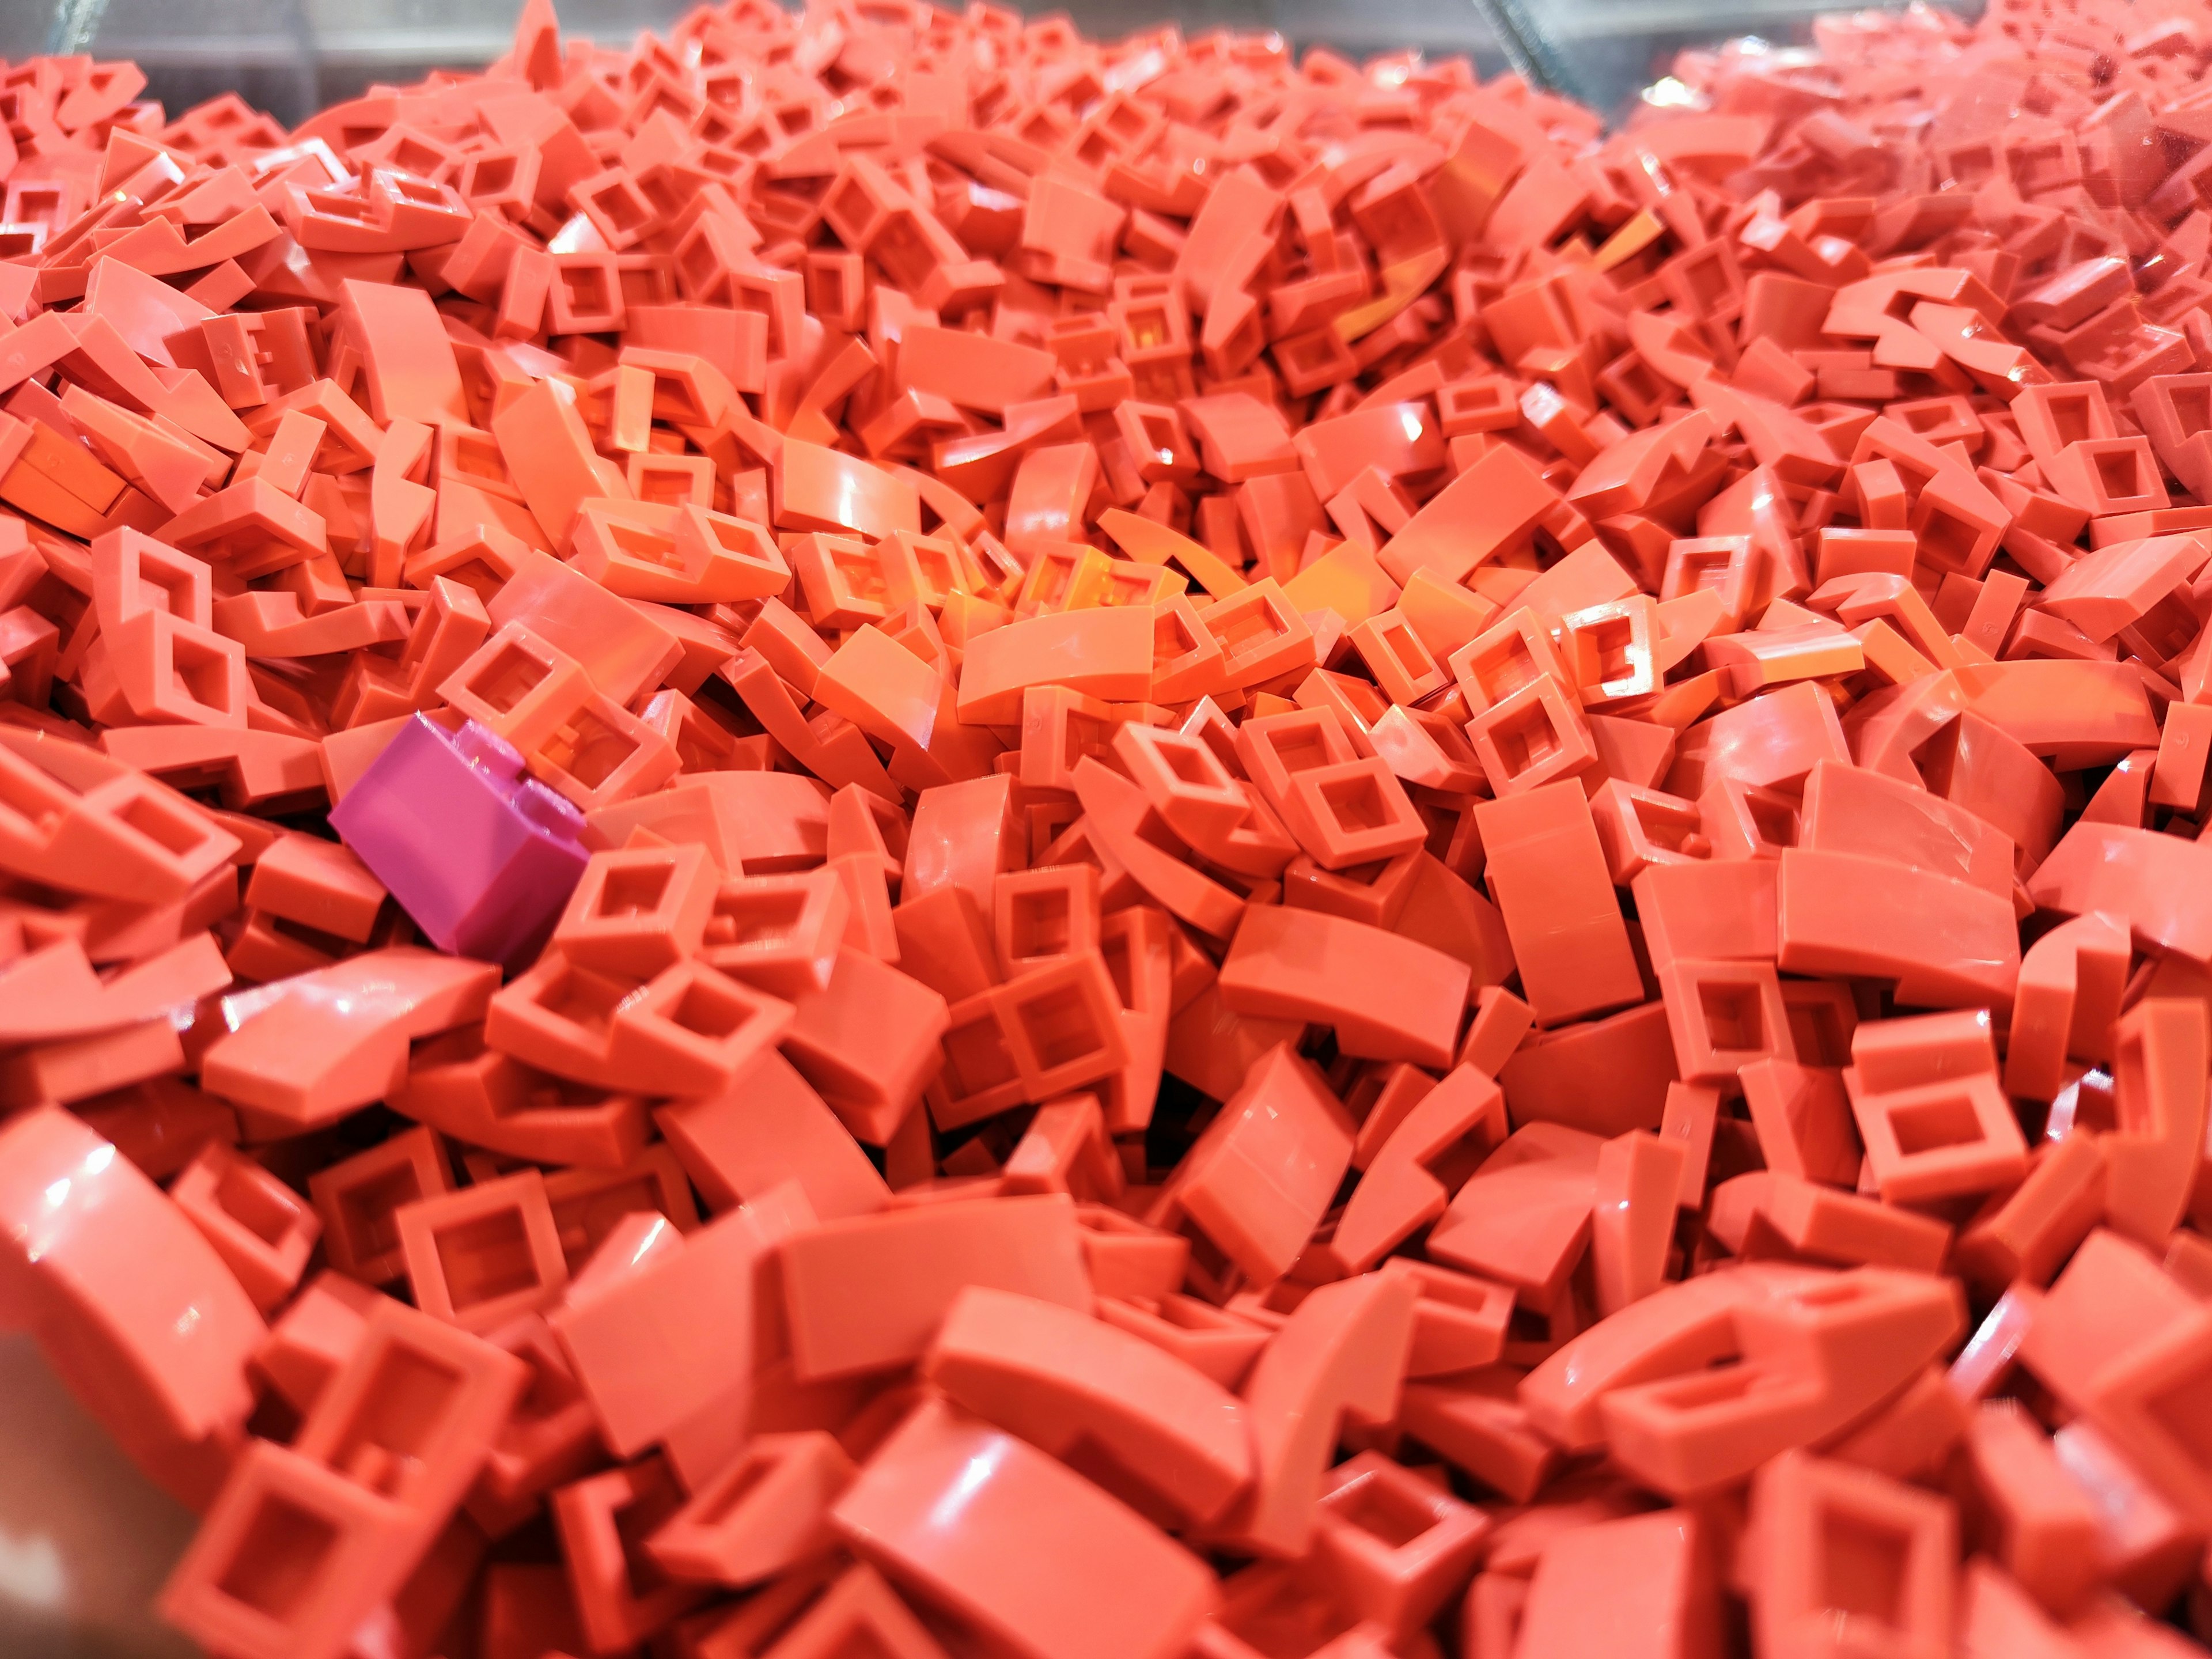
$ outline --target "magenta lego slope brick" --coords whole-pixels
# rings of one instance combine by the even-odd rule
[[[629,41],[590,42],[529,0],[497,62],[365,92],[289,130],[234,96],[165,110],[134,64],[76,55],[0,65],[0,1323],[21,1328],[133,1463],[198,1519],[153,1608],[212,1659],[2146,1659],[2212,1640],[2212,18],[2190,0],[1992,0],[1972,22],[1920,7],[1818,19],[1804,47],[1696,47],[1620,121],[1462,58],[1346,57],[1186,19],[1107,40],[984,0],[720,0]]]

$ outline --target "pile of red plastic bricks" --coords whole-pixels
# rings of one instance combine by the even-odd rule
[[[1166,28],[1108,47],[986,5],[732,1],[619,52],[568,40],[534,0],[502,62],[344,103],[290,132],[228,98],[168,121],[131,64],[39,58],[0,82],[0,1303],[139,1464],[204,1517],[161,1608],[217,1659],[2159,1659],[2212,1630],[2212,95],[2199,11],[2002,3],[1972,28],[1922,11],[1824,23],[1818,52],[1693,54],[1622,132],[1514,80]]]

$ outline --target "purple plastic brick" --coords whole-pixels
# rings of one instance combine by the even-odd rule
[[[453,734],[419,713],[408,722],[330,814],[330,823],[435,945],[448,952],[513,967],[527,963],[543,945],[586,867],[582,817],[565,799],[526,775],[523,756],[496,734],[470,720]]]

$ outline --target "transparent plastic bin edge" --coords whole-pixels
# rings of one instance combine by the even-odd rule
[[[0,7],[0,57],[20,58],[55,46],[140,62],[151,77],[150,93],[175,112],[228,89],[291,123],[374,82],[408,82],[438,66],[481,66],[507,47],[515,0],[23,0]],[[1110,40],[1175,17],[1190,33],[1218,27],[1276,31],[1295,49],[1325,45],[1355,58],[1414,48],[1434,56],[1470,53],[1486,77],[1516,66],[1614,116],[1666,69],[1678,49],[1749,33],[1781,42],[1805,40],[1819,6],[1796,0],[1452,0],[1378,5],[1372,0],[1070,0],[1066,5],[1023,9],[1065,12],[1090,36]],[[611,44],[625,41],[642,27],[663,28],[688,7],[688,0],[573,0],[558,7],[565,30]]]

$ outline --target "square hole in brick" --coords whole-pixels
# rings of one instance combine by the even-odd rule
[[[1157,581],[1149,569],[1138,570],[1118,567],[1105,573],[1096,602],[1102,607],[1122,606],[1150,602]]]
[[[1717,1051],[1747,1051],[1762,1049],[1765,1043],[1765,1019],[1759,986],[1707,981],[1698,986],[1699,1006],[1710,1042]]]
[[[540,758],[588,789],[600,788],[639,750],[637,740],[587,707],[578,710],[561,730],[546,741],[540,751]]]
[[[212,1191],[216,1205],[229,1218],[266,1244],[274,1247],[283,1243],[299,1224],[298,1211],[268,1187],[267,1181],[252,1164],[234,1162],[226,1164]]]
[[[311,210],[320,216],[349,221],[364,225],[374,225],[376,217],[374,204],[363,199],[331,191],[309,191],[307,195]]]
[[[738,1033],[761,1013],[757,1005],[732,988],[706,978],[696,977],[686,983],[678,997],[665,1010],[663,1017],[680,1029],[712,1040],[721,1040]]]
[[[641,527],[616,523],[605,526],[609,539],[619,552],[632,561],[662,569],[680,570],[685,562],[682,554],[671,541]]]
[[[2100,490],[2108,500],[2120,500],[2144,494],[2137,452],[2131,446],[2100,451],[2092,457]]]
[[[446,566],[435,572],[476,591],[481,596],[488,597],[495,593],[504,585],[510,573],[498,568],[487,561],[480,558],[469,558]]]
[[[1545,670],[1536,660],[1526,641],[1516,632],[1510,632],[1498,640],[1471,653],[1466,661],[1467,671],[1486,702],[1496,703],[1536,680]]]
[[[276,1493],[264,1492],[242,1531],[215,1587],[222,1595],[283,1625],[307,1604],[338,1544],[338,1529],[330,1520]]]
[[[173,684],[179,693],[198,707],[227,713],[232,708],[234,690],[229,658],[222,651],[192,638],[173,635],[171,641],[171,664]]]
[[[538,1110],[590,1108],[604,1104],[610,1097],[606,1091],[594,1086],[545,1074],[534,1081],[520,1103],[506,1109]]]
[[[912,544],[915,562],[920,569],[926,587],[933,594],[949,593],[961,584],[963,574],[951,550],[925,541],[917,541]]]
[[[1139,350],[1158,347],[1172,342],[1174,332],[1164,307],[1146,306],[1127,308],[1123,313],[1123,332],[1128,345]]]
[[[1654,847],[1677,853],[1684,852],[1692,837],[1697,837],[1702,844],[1702,820],[1694,810],[1632,797],[1631,808],[1647,842]]]
[[[901,290],[912,292],[923,284],[938,264],[937,256],[910,210],[900,208],[887,216],[867,251]]]
[[[431,179],[445,164],[445,152],[405,135],[400,135],[400,142],[392,146],[392,165],[414,173],[420,179]]]
[[[800,925],[805,910],[806,894],[795,890],[769,890],[720,895],[709,921],[705,942],[709,945],[766,945],[787,940]]]
[[[496,713],[509,714],[553,673],[551,665],[519,641],[509,640],[498,646],[490,658],[478,669],[469,674],[467,691]]]
[[[1511,405],[1504,383],[1492,378],[1445,387],[1446,415],[1480,416],[1498,412]]]
[[[468,180],[467,193],[470,197],[495,197],[506,191],[514,182],[519,159],[512,155],[495,154],[478,157],[471,164]]]
[[[1688,591],[1718,591],[1726,586],[1735,562],[1735,553],[1713,550],[1686,555],[1681,562],[1684,581]]]
[[[1015,957],[1030,959],[1056,956],[1068,951],[1073,935],[1072,896],[1067,886],[1056,884],[1014,892],[1010,896],[1009,941]]]
[[[980,1017],[951,1025],[943,1039],[947,1088],[957,1100],[1014,1081],[1018,1073],[995,1015],[988,1012]]]
[[[1125,1011],[1135,1011],[1133,953],[1128,933],[1122,932],[1103,937],[1098,948],[1118,1002]]]
[[[408,173],[426,179],[432,178],[447,160],[439,150],[426,143],[403,136],[392,149],[391,157],[393,163]]]
[[[348,1236],[355,1242],[358,1255],[365,1259],[379,1256],[398,1247],[398,1237],[394,1214],[398,1208],[424,1197],[418,1174],[411,1164],[403,1164],[345,1187],[337,1197],[336,1205]]]
[[[184,855],[204,845],[212,833],[210,825],[185,807],[151,793],[150,787],[130,794],[110,808],[110,815],[174,855]]]
[[[673,873],[668,864],[655,862],[611,867],[606,870],[595,912],[601,918],[629,917],[653,913],[661,906]]]
[[[1206,623],[1230,656],[1245,659],[1256,654],[1285,636],[1288,631],[1274,615],[1264,594],[1247,600],[1232,601],[1228,610],[1213,612]]]
[[[1908,1156],[1978,1144],[1984,1139],[1984,1128],[1972,1098],[1964,1094],[1949,1094],[1891,1107],[1886,1115],[1900,1153]]]
[[[696,234],[680,245],[675,256],[679,270],[688,283],[703,291],[712,287],[721,269],[719,258],[703,236]]]
[[[1317,720],[1303,720],[1271,728],[1261,738],[1285,772],[1295,774],[1334,763],[1341,757],[1334,753]]]
[[[434,1231],[434,1243],[453,1307],[460,1313],[494,1299],[534,1288],[543,1282],[531,1246],[524,1218],[518,1209],[509,1206]]]
[[[1341,871],[1321,872],[1325,884],[1350,887],[1372,888],[1394,867],[1395,860],[1377,860],[1352,866]]]
[[[655,418],[690,423],[706,423],[706,410],[697,395],[692,374],[654,372],[651,400]]]
[[[1984,534],[1982,528],[1935,504],[1923,501],[1922,522],[1915,528],[1921,555],[1930,568],[1941,571],[1967,570],[1973,563]]]
[[[696,500],[693,471],[690,467],[647,460],[637,465],[634,472],[634,485],[639,500],[660,506],[679,506]]]
[[[1049,550],[1041,556],[1032,568],[1025,595],[1047,609],[1057,608],[1066,601],[1082,560],[1079,555]]]
[[[888,599],[888,588],[879,561],[867,550],[849,546],[833,546],[830,551],[830,568],[852,599],[864,602],[883,602]]]
[[[1169,414],[1158,411],[1147,411],[1138,415],[1136,418],[1145,438],[1160,465],[1172,465],[1175,460],[1175,451],[1179,434],[1176,422]]]
[[[834,263],[810,268],[807,275],[812,288],[810,308],[817,314],[842,315],[845,310],[847,286],[843,270]]]
[[[385,176],[384,186],[396,198],[408,204],[433,207],[445,206],[445,198],[434,182],[403,174]]]
[[[1729,1363],[1652,1384],[1647,1397],[1669,1410],[1690,1411],[1743,1401],[1760,1392],[1766,1385],[1766,1373],[1760,1368]],[[1548,1328],[1539,1320],[1524,1326],[1524,1320],[1533,1310],[1516,1308],[1509,1327],[1508,1341],[1546,1338]]]
[[[1820,1564],[1820,1600],[1826,1608],[1893,1629],[1902,1625],[1912,1540],[1910,1533],[1872,1517],[1829,1507],[1820,1516],[1818,1544],[1813,1554]]]
[[[2052,430],[2061,447],[2095,437],[2090,398],[2086,393],[2050,395],[2045,401],[2045,408]]]
[[[694,520],[703,527],[714,547],[721,551],[755,560],[766,560],[774,556],[775,550],[762,533],[751,526],[717,514],[701,514]],[[866,562],[880,579],[880,565],[872,559]]]
[[[1194,735],[1212,752],[1225,773],[1235,778],[1244,776],[1242,761],[1236,746],[1235,730],[1224,717],[1200,726]]]
[[[1013,1014],[1029,1039],[1042,1069],[1049,1071],[1099,1051],[1103,1037],[1096,1024],[1092,1006],[1078,985],[1060,985],[1016,1000]]]
[[[538,1006],[552,1016],[588,1033],[599,1034],[607,1030],[615,1010],[626,994],[626,988],[612,979],[566,964],[541,988],[536,1000]]]
[[[1109,753],[1118,722],[1070,709],[1063,720],[1062,764],[1071,770],[1085,757],[1104,757]]]
[[[1177,737],[1155,744],[1155,750],[1166,768],[1178,782],[1194,787],[1213,789],[1226,788],[1231,781],[1216,757],[1198,741]]]
[[[594,208],[618,232],[635,231],[649,222],[652,216],[646,204],[637,194],[617,179],[593,192],[590,198]]]
[[[1354,833],[1383,829],[1398,821],[1381,781],[1372,769],[1364,768],[1350,775],[1328,780],[1318,785],[1318,792],[1334,822],[1343,830]]]
[[[464,434],[453,438],[445,457],[454,470],[465,475],[504,482],[507,476],[501,454],[495,442],[486,438]]]
[[[2127,630],[2160,657],[2170,659],[2180,655],[2197,638],[2200,626],[2197,617],[2176,591],[2160,599]]]
[[[193,572],[189,568],[142,554],[139,558],[137,580],[142,600],[153,608],[189,620],[194,588]]]
[[[565,264],[558,267],[558,274],[568,310],[579,318],[599,317],[611,311],[614,297],[607,269],[595,262],[587,264]]]
[[[1492,722],[1488,729],[1490,738],[1504,766],[1508,778],[1518,778],[1551,762],[1565,751],[1566,744],[1557,726],[1549,703],[1540,699],[1502,719]]]
[[[1434,1509],[1391,1480],[1379,1476],[1359,1480],[1347,1492],[1334,1496],[1326,1505],[1330,1512],[1373,1536],[1391,1550],[1398,1550],[1415,1541],[1436,1526]]]
[[[1156,665],[1170,664],[1200,648],[1200,641],[1188,621],[1171,607],[1162,607],[1155,611],[1153,654]]]
[[[878,212],[878,202],[865,180],[857,175],[852,175],[834,186],[822,202],[822,216],[834,227],[844,227],[862,234],[872,224]]]
[[[2212,386],[2198,385],[2176,387],[2170,393],[2172,410],[2180,434],[2185,438],[2212,430]]]
[[[1397,623],[1385,625],[1378,630],[1382,643],[1408,678],[1416,680],[1434,672],[1434,662],[1425,647],[1407,625]]]
[[[403,1497],[441,1436],[444,1417],[464,1383],[461,1374],[446,1362],[395,1340],[387,1342],[374,1359],[372,1372],[330,1449],[331,1467],[368,1490],[386,1497]]]
[[[1316,330],[1298,337],[1278,342],[1275,349],[1279,358],[1288,357],[1285,368],[1293,374],[1316,374],[1328,369],[1349,357],[1348,349],[1332,330]],[[1255,312],[1237,331],[1241,335],[1256,335],[1262,325]]]
[[[1629,617],[1619,617],[1604,619],[1579,630],[1576,638],[1585,663],[1594,672],[1595,681],[1602,684],[1618,682],[1633,675],[1639,670],[1638,630]]]
[[[1797,811],[1786,799],[1762,791],[1746,793],[1745,804],[1753,826],[1764,845],[1775,848],[1789,848],[1797,845],[1799,819]]]

